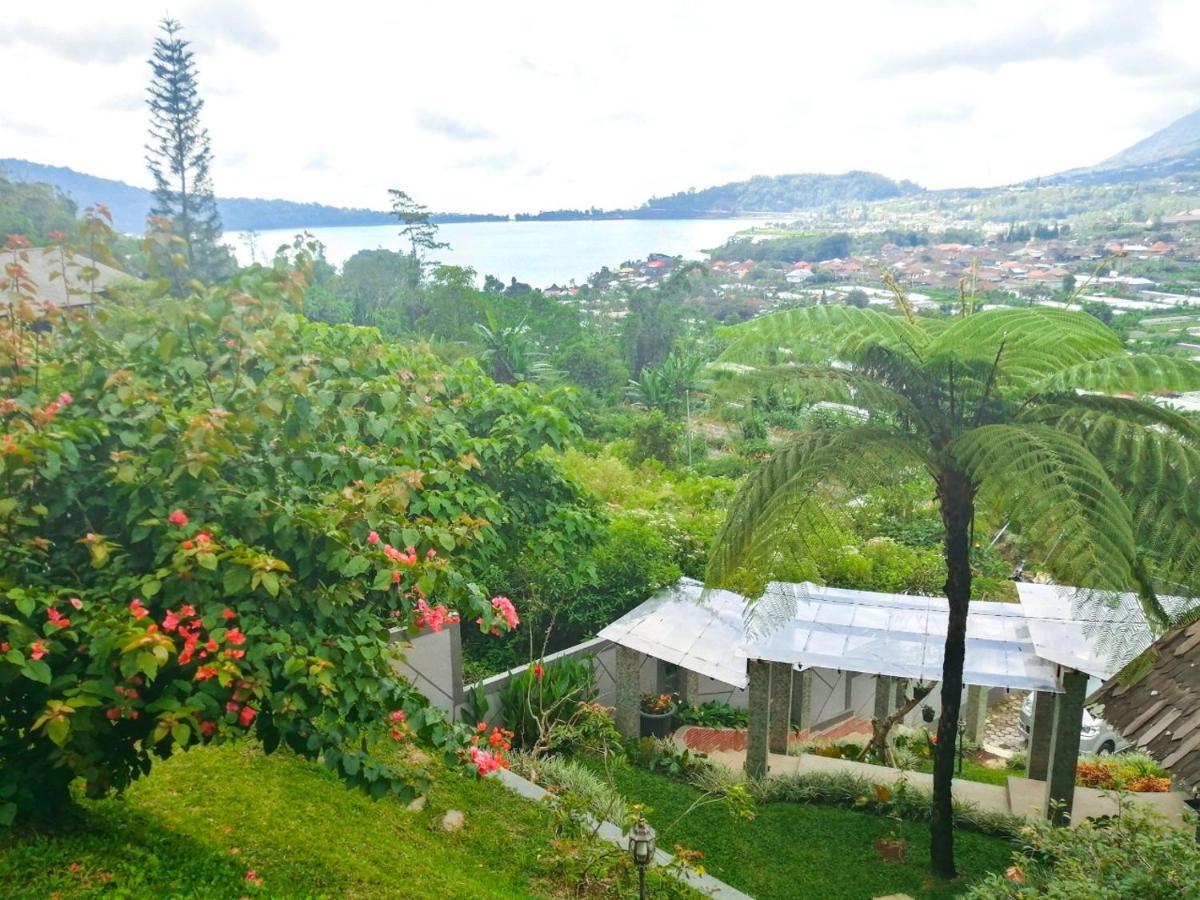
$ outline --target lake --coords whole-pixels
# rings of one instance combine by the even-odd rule
[[[705,249],[717,246],[738,231],[765,223],[763,219],[734,218],[691,220],[518,221],[440,224],[438,238],[451,246],[432,255],[441,262],[474,268],[480,277],[490,273],[507,283],[512,277],[540,288],[573,280],[581,282],[605,265],[615,268],[626,260],[645,259],[651,252],[700,259]],[[398,225],[314,228],[310,232],[325,245],[327,259],[338,267],[359,250],[382,248],[407,251],[398,234]],[[256,248],[260,262],[281,243],[289,243],[300,228],[260,231]],[[239,232],[226,235],[242,264],[250,263],[250,254]]]

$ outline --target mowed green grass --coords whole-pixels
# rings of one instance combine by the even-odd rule
[[[0,897],[235,898],[239,897],[420,898],[518,898],[556,895],[559,889],[539,874],[553,870],[538,856],[548,854],[552,825],[548,811],[509,792],[498,783],[440,770],[424,811],[411,812],[393,798],[372,802],[363,792],[346,788],[322,767],[282,752],[267,757],[249,746],[194,749],[155,766],[152,774],[134,785],[123,799],[84,803],[80,822],[52,835],[0,833]],[[444,834],[438,825],[448,808],[464,811],[467,821],[460,832]],[[262,882],[259,887],[246,879],[251,869]]]
[[[959,880],[949,883],[933,879],[928,866],[929,838],[927,824],[899,821],[868,813],[810,804],[776,803],[759,805],[754,821],[739,821],[721,804],[701,806],[671,825],[700,795],[694,787],[645,770],[623,767],[613,770],[617,788],[629,802],[649,804],[653,811],[647,819],[659,830],[659,846],[669,851],[677,844],[704,853],[701,863],[710,874],[761,900],[858,900],[897,893],[918,897],[943,898],[961,895],[973,880],[990,871],[1004,870],[1009,864],[1014,845],[1001,838],[964,831],[956,832],[955,843]],[[874,848],[875,841],[898,832],[909,842],[904,862],[883,861]]]

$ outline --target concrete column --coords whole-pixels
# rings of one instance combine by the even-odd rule
[[[640,737],[640,694],[639,675],[643,654],[619,645],[616,649],[616,672],[615,683],[616,705],[614,718],[617,731],[626,739]]]
[[[793,668],[791,677],[792,683],[790,720],[792,725],[798,729],[805,729],[811,724],[812,674],[810,670],[802,670],[798,671]]]
[[[1053,823],[1059,825],[1069,824],[1073,806],[1076,771],[1079,755],[1083,710],[1088,678],[1086,673],[1068,669],[1063,676],[1064,693],[1058,697],[1053,723],[1049,760],[1049,769],[1046,784],[1046,813]],[[1056,804],[1058,808],[1052,809],[1051,804]]]
[[[747,748],[744,769],[748,777],[755,778],[766,776],[768,767],[768,753],[770,706],[770,685],[771,677],[770,664],[752,660],[748,662],[749,683],[748,688],[748,729]]]
[[[700,696],[700,674],[681,668],[679,672],[679,692],[681,701],[692,706],[698,705],[702,702]]]
[[[1054,715],[1058,695],[1052,692],[1036,691],[1034,695],[1034,704],[1029,743],[1027,750],[1027,768],[1026,775],[1030,780],[1046,781],[1048,772]]]
[[[792,664],[773,662],[770,666],[769,737],[768,745],[771,753],[786,754],[790,729],[791,683]]]
[[[894,710],[894,679],[886,675],[875,675],[875,682],[874,707],[873,714],[874,718],[881,722]]]
[[[904,706],[908,699],[907,694],[908,684],[908,680],[903,678],[893,677],[894,687],[894,698],[892,711],[897,710]]]
[[[964,705],[963,718],[965,725],[965,738],[976,743],[982,740],[986,725],[988,688],[978,685],[968,685],[966,692],[966,701]]]

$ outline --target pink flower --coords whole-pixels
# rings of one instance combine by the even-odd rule
[[[121,718],[121,713],[120,709],[113,707],[115,708],[110,708],[105,711],[105,716],[111,721],[116,721]]]
[[[392,712],[389,717],[391,721],[404,723],[406,720],[406,715],[402,709],[399,709]]]
[[[427,559],[431,559],[435,558],[436,554],[436,550],[430,547],[425,554]]]
[[[225,709],[229,713],[238,713],[241,709],[241,705],[234,701],[231,700],[227,702]]]
[[[367,538],[368,543],[372,545],[377,545],[380,541],[380,537],[376,531],[371,531]]]
[[[174,631],[178,626],[180,622],[180,617],[172,610],[168,610],[162,622],[163,629],[168,632]]]
[[[140,619],[150,615],[144,607],[141,600],[135,597],[129,604],[129,610],[134,617]]]
[[[201,666],[197,668],[194,676],[194,680],[199,681],[208,680],[206,679],[217,677],[218,671],[214,666]]]
[[[471,762],[475,765],[477,773],[481,776],[485,776],[502,768],[508,768],[508,763],[500,753],[487,750],[472,746],[469,753]]]
[[[195,542],[201,546],[207,545],[211,540],[211,535],[206,532],[200,532],[196,535]]]
[[[221,613],[222,617],[226,620],[231,620],[237,617],[237,615],[232,609],[226,608]]]
[[[248,728],[254,720],[258,712],[253,708],[249,706],[244,706],[240,712],[238,720],[240,725],[244,728]]]
[[[435,632],[439,632],[447,625],[459,622],[459,616],[449,611],[444,604],[439,604],[435,607],[430,607],[426,600],[422,598],[417,601],[418,614],[413,622],[418,628],[427,627]]]
[[[168,521],[173,524],[179,526],[186,526],[189,522],[188,516],[180,509],[175,509],[168,517]]]
[[[63,391],[58,398],[58,403],[62,406],[70,405],[73,401],[73,397],[70,393]]]
[[[517,612],[511,600],[503,595],[492,598],[491,605],[505,620],[509,629],[514,629],[519,625],[519,620]]]
[[[79,598],[75,597],[71,597],[68,601],[73,608],[77,610],[82,610],[84,604]]]
[[[234,627],[227,630],[226,635],[228,642],[236,646],[238,646],[244,643],[246,639],[244,634],[238,628]]]
[[[45,656],[48,651],[45,642],[41,640],[36,640],[31,646],[29,655],[34,661],[39,660]]]
[[[55,608],[52,607],[47,609],[47,617],[50,623],[61,629],[69,627],[70,623],[69,619],[58,612]]]
[[[218,730],[215,722],[209,720],[205,720],[200,723],[199,729],[202,735],[206,737],[211,737]]]
[[[190,604],[185,604],[180,608],[180,612],[179,614],[181,618],[188,618],[196,616],[196,609]]]

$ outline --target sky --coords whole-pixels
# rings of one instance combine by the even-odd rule
[[[400,188],[437,211],[508,213],[558,208],[635,206],[651,197],[766,174],[871,170],[934,188],[1002,184],[1098,162],[1200,106],[1200,4],[1194,0],[864,0],[836,3],[577,2],[427,3],[288,0],[126,0],[110,4],[57,0],[5,10],[0,36],[0,82],[10,86],[0,107],[0,154],[149,186],[144,160],[148,58],[163,14],[179,19],[192,43],[214,156],[213,179],[218,195],[266,197],[384,209],[389,188]]]

